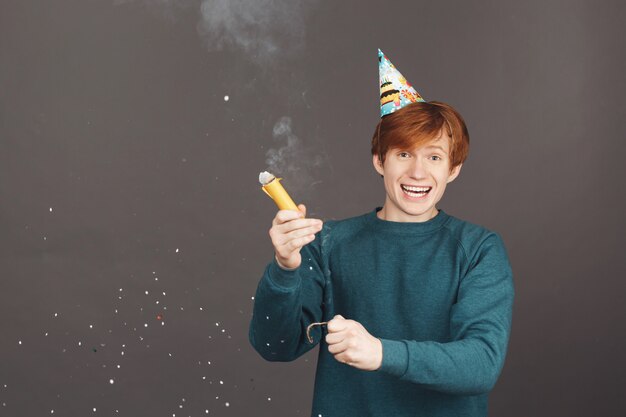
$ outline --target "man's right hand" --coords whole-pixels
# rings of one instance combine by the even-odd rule
[[[298,207],[300,211],[288,210],[282,210],[278,211],[272,223],[272,228],[268,231],[274,247],[277,261],[280,266],[285,269],[294,269],[299,267],[301,263],[301,257],[300,252],[301,248],[315,239],[315,234],[321,230],[323,225],[322,221],[318,219],[306,219],[306,207],[301,204]]]

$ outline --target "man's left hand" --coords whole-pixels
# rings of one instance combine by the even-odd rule
[[[360,323],[353,320],[348,320],[340,315],[336,315],[327,325],[328,333],[325,338],[328,345],[329,352],[334,355],[334,358],[338,361],[362,370],[373,371],[379,369],[382,363],[382,344],[380,340],[370,334]]]

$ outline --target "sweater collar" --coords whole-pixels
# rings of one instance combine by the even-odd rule
[[[443,210],[439,209],[436,216],[424,222],[397,222],[379,219],[377,214],[383,207],[376,207],[367,217],[369,222],[377,231],[408,234],[425,234],[433,232],[439,229],[449,220],[450,216],[446,214]]]

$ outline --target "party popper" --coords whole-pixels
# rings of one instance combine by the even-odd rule
[[[281,178],[277,178],[272,174],[266,171],[259,173],[259,181],[262,186],[262,190],[271,198],[272,198],[280,210],[291,210],[300,211],[280,182]]]

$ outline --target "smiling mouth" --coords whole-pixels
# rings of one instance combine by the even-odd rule
[[[414,198],[418,198],[423,197],[429,193],[431,191],[432,187],[422,187],[410,186],[401,184],[401,187],[404,193],[410,197]]]

